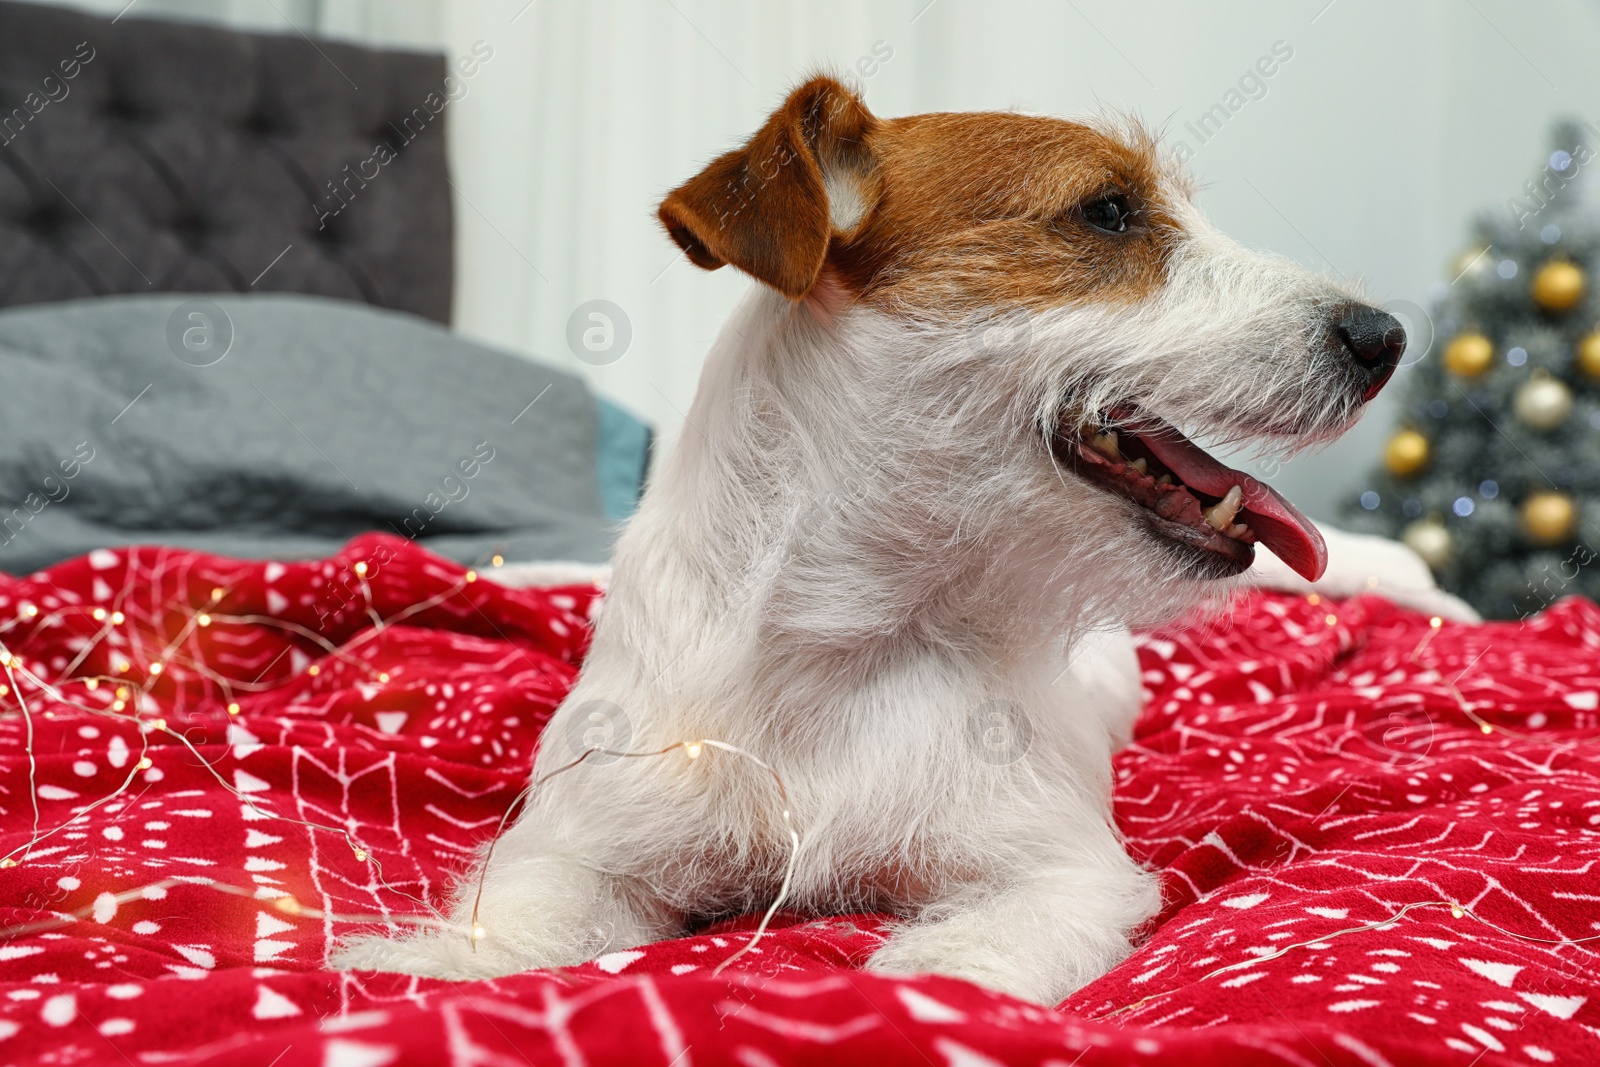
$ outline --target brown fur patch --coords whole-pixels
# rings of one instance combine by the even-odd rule
[[[862,300],[926,312],[1021,307],[1032,310],[1083,302],[1133,303],[1147,296],[1165,281],[1167,260],[1180,233],[1164,200],[1152,149],[1147,145],[1129,145],[1075,122],[1002,113],[962,113],[917,116],[883,123],[870,140],[881,176],[882,196],[858,233],[835,238],[829,259]],[[1126,197],[1135,214],[1126,233],[1110,234],[1094,229],[1078,212],[1083,205],[1113,193]]]
[[[694,262],[710,269],[729,262],[794,298],[811,292],[824,268],[857,300],[929,317],[959,318],[978,310],[1043,309],[1083,302],[1133,303],[1165,283],[1167,263],[1180,234],[1166,200],[1152,142],[1141,134],[1126,142],[1079,123],[1008,113],[940,113],[879,121],[836,81],[818,77],[796,91],[746,147],[721,157],[666,199],[660,211],[664,224]],[[1110,194],[1125,197],[1134,212],[1126,233],[1104,233],[1086,222],[1079,209]],[[829,186],[856,207],[846,231],[829,219]]]
[[[870,180],[872,164],[863,142],[875,121],[856,98],[831,78],[815,78],[795,91],[746,146],[717,158],[701,173],[668,195],[658,211],[660,220],[693,263],[710,270],[730,263],[791,297],[800,298],[810,290],[821,271],[832,232],[824,170],[864,182]]]

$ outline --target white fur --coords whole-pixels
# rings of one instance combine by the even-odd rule
[[[1080,304],[1036,315],[1014,349],[995,354],[959,327],[858,306],[828,313],[756,287],[741,305],[709,355],[685,430],[617,545],[611,589],[580,679],[549,724],[534,770],[542,775],[574,759],[621,708],[609,739],[641,752],[696,738],[721,739],[765,758],[781,774],[802,842],[790,904],[820,913],[889,908],[905,918],[869,965],[895,974],[936,970],[1050,1004],[1124,958],[1131,933],[1159,909],[1157,880],[1127,856],[1111,823],[1109,758],[1139,710],[1139,682],[1126,627],[1164,620],[1232,586],[1184,577],[1180,555],[1147,535],[1135,508],[1053,466],[1043,429],[1134,397],[1166,419],[1217,437],[1297,443],[1331,437],[1349,426],[1361,406],[1322,345],[1327,306],[1350,296],[1288,262],[1251,253],[1216,233],[1173,187],[1185,235],[1163,290],[1133,309]],[[548,782],[499,843],[486,875],[477,948],[456,932],[353,940],[335,954],[335,964],[465,979],[570,963],[680,933],[695,920],[760,908],[776,895],[789,851],[773,779],[730,752],[588,762]],[[469,924],[476,873],[458,891],[451,919]]]
[[[1315,583],[1308,582],[1270,554],[1258,554],[1250,577],[1260,586],[1294,593],[1318,592],[1338,599],[1371,592],[1412,610],[1462,622],[1481,622],[1479,614],[1462,600],[1439,589],[1427,564],[1408,546],[1383,538],[1322,528],[1329,547],[1329,570]]]

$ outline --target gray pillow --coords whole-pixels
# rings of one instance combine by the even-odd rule
[[[162,294],[98,298],[0,311],[0,570],[20,574],[99,547],[144,543],[183,546],[243,557],[299,558],[326,555],[363,530],[386,530],[465,563],[499,552],[508,559],[605,560],[615,531],[600,502],[597,480],[597,403],[580,379],[550,367],[469,342],[421,318],[324,298],[289,295]]]

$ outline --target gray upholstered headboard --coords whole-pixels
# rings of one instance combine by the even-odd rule
[[[349,299],[449,321],[452,286],[452,215],[445,151],[445,63],[442,55],[371,50],[290,35],[272,36],[138,18],[104,19],[58,8],[0,1],[0,307],[106,294],[175,291],[290,291]]]

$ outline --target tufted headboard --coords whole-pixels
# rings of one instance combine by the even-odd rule
[[[289,291],[361,301],[449,322],[452,290],[452,213],[445,151],[446,69],[443,55],[372,50],[329,42],[127,17],[104,19],[61,8],[0,1],[0,307],[106,294],[175,291]]]

